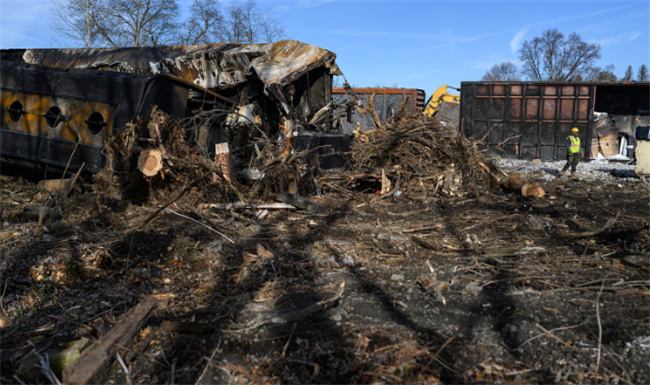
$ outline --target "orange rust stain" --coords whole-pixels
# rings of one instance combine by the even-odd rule
[[[16,101],[21,103],[25,112],[17,121],[13,121],[7,112],[3,114],[6,126],[11,130],[18,131],[33,135],[50,136],[56,138],[72,141],[80,140],[84,144],[102,145],[105,139],[112,134],[116,107],[109,104],[59,98],[55,99],[49,96],[36,95],[17,92],[2,92],[0,99],[1,108],[5,111]],[[89,131],[86,121],[94,111],[102,114],[107,125],[97,135],[93,134]],[[54,127],[49,127],[44,116],[50,108],[55,106],[60,108],[65,118],[64,122]]]
[[[59,136],[60,138],[72,141],[79,139],[82,143],[98,145],[102,145],[105,139],[111,135],[114,123],[115,107],[104,103],[88,102],[77,100],[67,100],[62,108],[66,117],[66,123],[61,128]],[[103,117],[106,125],[99,133],[95,134],[91,133],[86,122],[94,112],[100,113]]]

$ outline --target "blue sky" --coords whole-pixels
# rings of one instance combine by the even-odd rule
[[[284,27],[288,38],[323,47],[337,53],[337,62],[350,83],[357,87],[400,87],[424,89],[428,97],[437,87],[446,84],[459,87],[461,81],[477,81],[494,65],[504,61],[518,62],[517,51],[523,42],[541,35],[544,30],[555,28],[566,34],[577,32],[584,41],[601,44],[601,58],[596,64],[602,67],[614,64],[616,76],[621,77],[630,64],[635,74],[643,63],[650,68],[650,0],[589,1],[585,0],[541,1],[456,1],[307,0],[257,0],[259,7],[271,10]],[[64,46],[49,29],[50,0],[0,0],[0,47],[5,48],[54,48]],[[189,4],[190,0],[181,0],[180,4]]]

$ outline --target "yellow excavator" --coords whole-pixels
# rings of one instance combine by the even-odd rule
[[[460,92],[460,89],[446,85],[445,85],[438,88],[431,96],[427,102],[425,107],[424,114],[432,117],[436,117],[441,121],[447,121],[457,125],[459,118],[460,95],[447,93],[448,89],[452,89]]]

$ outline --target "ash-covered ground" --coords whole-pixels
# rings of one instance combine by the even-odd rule
[[[52,196],[35,182],[2,175],[0,243],[2,282],[0,325],[1,383],[53,383],[44,373],[65,378],[61,356],[84,354],[87,345],[98,346],[127,323],[126,316],[151,298],[161,298],[133,335],[110,347],[102,383],[125,384],[371,383],[650,384],[650,277],[649,183],[629,175],[633,167],[615,163],[580,163],[578,179],[555,176],[564,163],[496,160],[497,169],[469,150],[460,158],[448,159],[469,148],[453,133],[437,132],[427,141],[407,123],[401,132],[381,132],[375,143],[370,136],[359,159],[377,159],[381,171],[321,175],[319,193],[307,197],[322,210],[219,205],[205,187],[189,189],[182,183],[139,204],[117,198],[92,183],[79,181],[68,195],[47,206]],[[543,198],[525,197],[510,184],[502,189],[490,181],[490,175],[539,185],[546,192]],[[401,154],[401,159],[370,156],[383,142],[389,154]],[[439,151],[426,162],[412,156],[418,148],[430,155],[432,145]],[[45,370],[36,353],[49,356],[51,371]],[[396,149],[395,138],[407,138],[406,147]],[[424,130],[437,129],[419,122],[415,125]]]

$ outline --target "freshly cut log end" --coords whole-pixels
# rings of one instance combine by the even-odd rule
[[[232,168],[228,143],[224,142],[215,145],[215,161],[217,166],[219,170],[223,176],[228,182],[232,182],[231,177],[231,168]],[[219,176],[215,173],[213,173],[213,182],[217,182],[219,180]]]
[[[536,184],[527,184],[529,183],[522,185],[521,192],[524,197],[531,196],[539,198],[543,198],[545,196],[545,192],[543,188]]]
[[[138,159],[138,168],[145,176],[150,177],[155,176],[162,168],[163,164],[162,159],[162,155],[160,151],[155,149],[148,149],[141,152]]]

